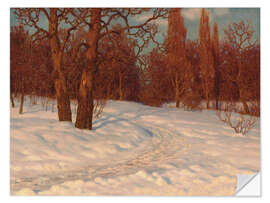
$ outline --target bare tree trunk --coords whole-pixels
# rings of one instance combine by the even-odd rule
[[[71,115],[70,101],[66,86],[64,76],[62,75],[55,79],[54,82],[56,93],[57,102],[58,114],[59,121],[72,121]],[[60,75],[62,74],[57,74]]]
[[[249,108],[246,101],[245,100],[243,96],[243,91],[241,87],[240,87],[239,91],[240,95],[240,100],[243,105],[244,109],[244,113],[249,114]]]
[[[23,112],[24,96],[24,90],[21,94],[20,104],[19,113],[20,114],[24,113]]]
[[[176,103],[176,108],[179,108],[180,104],[180,96],[178,87],[176,87],[176,93],[175,97]]]
[[[82,76],[79,92],[78,103],[77,115],[75,125],[75,127],[82,129],[87,129],[91,130],[92,128],[93,109],[94,105],[93,96],[93,87],[92,89],[93,81],[93,75],[91,72],[87,72],[87,70],[84,70]]]
[[[122,81],[123,77],[122,74],[119,73],[119,100],[122,101],[123,101],[123,94],[122,85]]]
[[[216,23],[214,23],[213,30],[212,47],[214,63],[215,77],[215,81],[214,79],[215,85],[214,83],[215,91],[215,97],[216,103],[215,101],[216,109],[217,111],[219,108],[219,100],[220,90],[219,86],[220,82],[219,62],[219,42],[218,27]]]
[[[216,110],[220,109],[219,108],[219,93],[220,95],[219,86],[219,79],[216,79],[215,90],[215,95],[216,103],[215,101],[216,106]]]
[[[220,109],[219,108],[219,99],[216,95],[216,110]]]
[[[51,16],[49,24],[49,32],[54,34],[50,37],[50,44],[52,52],[52,58],[54,69],[54,87],[55,85],[57,104],[59,121],[72,121],[71,113],[70,100],[69,95],[67,90],[66,79],[63,72],[62,67],[63,48],[61,49],[59,40],[56,34],[55,33],[57,33],[58,26],[58,22],[57,9],[52,8],[51,10],[50,8],[50,16]]]
[[[13,93],[10,93],[10,97],[12,106],[13,109],[15,106],[14,100],[12,94]]]
[[[180,104],[180,98],[179,83],[179,79],[177,74],[176,72],[175,79],[175,94],[176,108],[179,108]]]
[[[216,69],[218,68],[215,68],[216,72],[215,70],[215,86],[214,84],[215,90],[215,97],[216,103],[215,101],[216,109],[217,111],[219,108],[219,100],[220,90],[219,86],[220,82],[220,75],[218,70]],[[215,66],[216,67],[217,67],[216,63]]]
[[[95,8],[91,8],[91,22],[94,22],[91,28],[88,33],[87,42],[89,47],[86,53],[87,65],[83,71],[81,79],[79,92],[78,99],[78,104],[77,115],[75,125],[75,127],[82,129],[87,129],[92,130],[92,123],[94,104],[93,88],[94,84],[94,76],[98,68],[96,64],[97,58],[98,39],[100,32],[101,27],[100,23],[101,17],[101,9]]]
[[[207,79],[205,79],[204,82],[204,88],[206,103],[206,108],[209,109],[210,105],[209,91],[209,87],[207,81]]]
[[[243,99],[242,101],[242,105],[243,103],[245,113],[248,114],[249,114],[249,108],[247,104]]]
[[[243,105],[244,109],[244,113],[249,114],[249,108],[246,101],[244,94],[244,90],[245,86],[244,86],[242,81],[244,80],[243,75],[242,73],[244,72],[242,62],[242,56],[240,52],[240,54],[238,68],[239,68],[237,78],[237,84],[238,84],[240,100]]]
[[[209,109],[210,105],[209,96],[207,94],[206,98],[207,96],[206,101],[206,108]]]

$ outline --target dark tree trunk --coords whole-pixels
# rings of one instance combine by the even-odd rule
[[[215,75],[215,82],[214,86],[215,90],[215,97],[216,103],[215,101],[216,109],[217,111],[219,108],[219,103],[220,89],[219,84],[220,86],[220,80],[219,63],[220,58],[219,55],[219,40],[218,31],[218,27],[216,23],[214,23],[213,30],[212,48],[213,54],[214,63]]]
[[[210,98],[209,93],[209,88],[207,84],[207,80],[204,80],[204,88],[206,103],[206,108],[209,109],[210,105],[210,100],[209,102]]]
[[[249,114],[249,108],[247,104],[244,92],[245,88],[244,82],[243,82],[245,79],[243,75],[244,71],[242,63],[242,56],[240,53],[240,57],[238,67],[239,71],[238,69],[237,83],[239,90],[239,94],[240,100],[243,105],[244,109],[244,113]]]
[[[101,27],[101,9],[97,8],[91,8],[91,22],[94,22],[89,30],[87,39],[87,43],[89,47],[86,53],[87,65],[83,71],[81,78],[79,93],[78,100],[78,106],[75,127],[82,129],[87,129],[92,130],[92,123],[94,104],[94,97],[93,93],[94,81],[94,76],[97,71],[98,67],[96,63],[97,61],[97,57],[98,41],[100,33]]]
[[[119,74],[119,100],[122,101],[123,99],[123,95],[122,82],[122,78],[123,78],[122,74]]]
[[[244,101],[242,101],[243,107],[244,105],[244,110],[246,114],[249,114],[249,108],[246,102]]]
[[[216,110],[220,109],[219,108],[219,99],[216,95]]]
[[[59,121],[72,121],[71,115],[70,104],[69,95],[68,97],[67,93],[61,90],[57,90],[57,92],[63,92],[60,94],[62,94],[61,96],[57,96],[57,101],[58,115]]]
[[[93,106],[94,108],[93,93],[93,87],[92,89],[93,81],[93,76],[91,72],[86,72],[88,71],[84,70],[82,76],[79,93],[78,102],[77,116],[76,118],[75,127],[82,129],[87,129],[91,130],[92,128]]]
[[[72,121],[72,117],[70,104],[70,100],[66,86],[66,83],[65,78],[62,73],[57,73],[57,75],[55,79],[54,78],[54,82],[56,93],[57,105],[58,111],[58,115],[59,121]]]
[[[176,86],[176,93],[175,97],[176,103],[176,108],[179,108],[180,104],[180,97],[179,90]]]
[[[11,105],[12,103],[12,108],[16,107],[15,106],[14,100],[12,94],[10,92]]]
[[[249,114],[249,108],[245,99],[244,98],[242,90],[240,89],[239,93],[240,91],[240,100],[243,105],[244,109],[244,113],[247,114]]]
[[[70,104],[70,100],[68,92],[66,83],[66,79],[62,69],[62,65],[63,47],[61,49],[59,40],[56,34],[58,30],[58,22],[59,20],[57,14],[57,9],[51,7],[50,12],[49,33],[53,33],[53,34],[50,38],[50,43],[52,54],[52,58],[54,70],[54,74],[53,76],[56,93],[57,104],[59,121],[72,121],[72,117]]]
[[[219,85],[220,81],[219,77],[219,73],[216,73],[215,84],[215,91],[216,105],[216,110],[220,109],[219,108],[219,98],[220,92]]]
[[[19,114],[22,114],[23,112],[24,96],[24,92],[21,93],[20,105]]]
[[[209,109],[210,105],[209,96],[207,96],[206,101],[207,99],[206,104],[206,108]]]
[[[179,108],[180,104],[180,98],[179,83],[179,79],[177,74],[176,72],[175,79],[175,94],[176,108]]]

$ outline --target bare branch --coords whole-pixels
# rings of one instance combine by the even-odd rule
[[[255,125],[258,119],[258,118],[252,115],[245,115],[236,113],[237,111],[236,104],[231,102],[226,102],[225,105],[224,111],[220,110],[217,111],[217,115],[219,119],[220,120],[225,123],[229,125],[232,129],[233,128],[236,133],[241,133],[242,135],[246,135]],[[236,115],[238,115],[238,118],[233,118],[232,116],[233,112]]]

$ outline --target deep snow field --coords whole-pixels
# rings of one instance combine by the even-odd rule
[[[245,136],[235,134],[232,128],[219,121],[214,110],[190,111],[173,108],[168,105],[161,108],[151,107],[132,102],[108,101],[100,118],[94,120],[92,131],[76,129],[74,123],[76,115],[73,111],[73,123],[65,122],[58,122],[55,104],[53,113],[50,108],[46,112],[40,103],[32,106],[27,99],[24,106],[24,114],[18,114],[18,102],[15,108],[11,108],[10,133],[11,157],[11,195],[18,195],[142,195],[221,196],[232,196],[235,192],[237,180],[237,174],[252,174],[260,170],[260,122]]]

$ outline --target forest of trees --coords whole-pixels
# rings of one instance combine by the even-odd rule
[[[233,22],[224,30],[219,30],[218,25],[214,22],[211,28],[208,11],[204,9],[201,10],[200,24],[198,28],[199,34],[197,40],[188,40],[181,9],[152,9],[152,15],[139,24],[134,25],[130,22],[131,18],[148,13],[150,9],[135,9],[126,8],[122,9],[98,8],[87,9],[51,8],[35,8],[27,9],[11,9],[20,24],[10,28],[10,75],[11,79],[10,88],[10,99],[14,107],[14,97],[20,98],[20,113],[23,113],[24,95],[49,97],[57,100],[58,117],[60,121],[72,121],[71,100],[76,100],[78,103],[75,127],[82,129],[92,129],[92,117],[99,115],[107,99],[135,101],[154,106],[160,106],[166,102],[176,102],[176,107],[180,107],[180,102],[187,109],[197,109],[205,100],[205,108],[211,108],[220,109],[220,101],[240,102],[244,108],[242,113],[259,116],[259,111],[254,112],[254,108],[249,103],[256,103],[258,109],[260,104],[260,42],[254,38],[254,31],[248,21]],[[157,19],[168,19],[168,30],[166,38],[162,43],[157,41],[155,37],[158,32],[157,25],[153,22]],[[39,21],[42,16],[49,23],[47,28],[42,27]],[[143,51],[150,43],[156,46],[147,54]],[[224,37],[220,37],[222,32]]]

